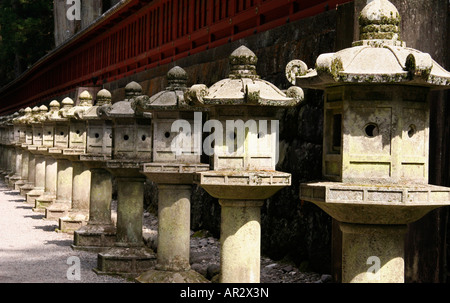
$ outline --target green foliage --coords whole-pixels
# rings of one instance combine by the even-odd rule
[[[53,1],[47,0],[2,0],[0,3],[0,87],[13,80],[42,57],[50,50],[54,47],[54,38],[53,31],[54,27],[53,14]]]

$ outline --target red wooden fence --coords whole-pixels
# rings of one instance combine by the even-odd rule
[[[79,86],[92,85],[92,78],[98,78],[97,83],[110,82],[150,68],[170,62],[260,32],[303,18],[315,15],[334,8],[338,5],[352,0],[170,0],[148,1],[130,0],[118,10],[97,22],[42,59],[20,77],[0,90],[0,114],[11,112],[23,107],[34,105],[71,90]]]

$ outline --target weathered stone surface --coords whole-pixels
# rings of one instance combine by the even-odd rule
[[[262,206],[262,237],[261,241],[262,253],[277,259],[287,258],[295,261],[297,265],[309,263],[311,269],[329,273],[331,218],[312,203],[305,203],[301,208],[298,202],[298,182],[320,178],[322,148],[323,100],[321,91],[306,90],[305,95],[305,103],[286,110],[280,124],[280,160],[277,165],[277,170],[292,173],[292,184],[290,188],[282,189]],[[245,44],[254,51],[258,58],[257,73],[281,89],[286,89],[289,85],[284,75],[284,68],[289,61],[303,55],[307,64],[312,65],[315,59],[320,53],[333,50],[335,30],[335,13],[330,11],[321,16],[291,23],[266,33],[262,33],[245,39]],[[210,85],[229,75],[228,56],[238,43],[234,42],[229,45],[209,50],[188,60],[180,60],[176,63],[184,67],[190,76],[191,83],[203,83]],[[192,203],[192,229],[209,229],[217,238],[220,232],[220,206],[216,198],[211,197],[200,186],[193,190]],[[159,86],[157,74],[164,75],[164,67],[148,71],[152,80],[142,85],[147,90],[157,90]],[[218,71],[211,75],[210,70]]]
[[[126,160],[109,160],[108,170],[116,177],[117,187],[117,198],[118,202],[117,211],[116,236],[114,247],[99,253],[97,266],[94,270],[99,274],[116,274],[135,277],[140,273],[150,269],[155,265],[156,257],[153,251],[144,245],[142,227],[144,188],[145,178],[138,173],[139,163],[135,160],[130,159]],[[130,85],[128,93],[135,93],[134,85]],[[108,184],[108,188],[112,188],[111,184]],[[113,149],[118,147],[113,145]],[[116,113],[120,116],[120,112]],[[105,199],[102,204],[107,201]]]
[[[358,224],[367,224],[365,235],[349,240],[347,228],[343,229],[342,258],[342,279],[346,282],[367,282],[366,278],[360,276],[360,269],[354,270],[355,259],[360,253],[356,247],[366,248],[376,255],[379,249],[366,243],[375,242],[384,243],[388,247],[387,260],[402,259],[391,266],[386,264],[387,272],[381,279],[385,282],[393,281],[400,282],[404,281],[403,244],[403,234],[391,233],[378,240],[377,224],[394,225],[404,225],[415,221],[434,208],[448,205],[450,201],[449,190],[444,188],[431,188],[428,184],[428,134],[429,116],[427,100],[429,89],[446,89],[449,84],[450,74],[435,62],[430,55],[411,48],[406,48],[404,42],[398,39],[400,18],[397,9],[387,0],[373,0],[363,9],[359,19],[360,27],[360,40],[353,43],[352,47],[333,53],[319,55],[314,68],[303,75],[298,74],[296,83],[305,87],[324,89],[326,94],[323,153],[323,177],[336,182],[325,190],[320,189],[319,183],[303,184],[300,193],[301,198],[315,203],[338,221],[352,223],[351,229],[356,229]],[[355,91],[344,95],[338,92],[345,87]],[[388,106],[383,109],[376,106],[383,103]],[[390,85],[390,91],[384,91]],[[407,109],[401,106],[407,103]],[[371,101],[375,106],[367,105]],[[403,101],[399,106],[397,100]],[[414,84],[416,88],[407,85]]]
[[[175,65],[182,66],[189,75],[189,85],[197,83],[213,84],[229,74],[228,55],[237,47],[244,44],[254,51],[258,58],[257,72],[266,80],[274,84],[281,89],[287,89],[290,84],[284,76],[286,63],[295,58],[302,58],[309,66],[313,66],[316,58],[321,53],[333,51],[336,32],[336,11],[328,11],[318,16],[289,23],[278,28],[251,36],[177,61],[171,64],[154,68],[115,82],[105,83],[104,87],[112,92],[113,103],[124,99],[124,86],[133,79],[141,84],[145,93],[150,96],[166,88],[166,72]],[[299,263],[312,257],[320,262],[310,262],[318,265],[314,269],[326,268],[322,272],[329,272],[329,269],[318,256],[322,251],[328,255],[330,251],[328,230],[330,218],[314,205],[306,203],[301,207],[287,201],[298,201],[298,190],[285,190],[276,194],[263,208],[262,253],[282,258],[287,254]],[[300,105],[293,109],[294,113],[286,114],[280,125],[282,145],[287,147],[282,152],[278,166],[280,171],[290,172],[292,176],[292,187],[296,187],[299,181],[315,180],[318,172],[320,176],[321,159],[322,99],[322,92],[305,90],[305,106]],[[194,186],[192,197],[192,229],[208,228],[217,237],[219,232],[220,208],[218,202],[198,186]],[[146,190],[146,201],[157,201],[155,192]],[[285,232],[277,232],[280,223],[297,228],[284,228]],[[282,244],[285,237],[297,239],[286,245]],[[266,209],[271,213],[268,217],[265,213]],[[302,119],[308,119],[308,123],[302,121]],[[272,217],[277,213],[281,217]],[[300,217],[292,215],[297,212]],[[316,219],[308,221],[311,216]],[[298,109],[303,109],[300,115]],[[298,159],[308,159],[302,162]],[[313,243],[310,248],[307,243]]]
[[[340,223],[340,227],[343,233],[343,251],[342,282],[347,283],[404,283],[404,236],[407,229],[407,225],[376,225],[350,224]],[[372,270],[370,265],[374,265]]]
[[[188,101],[195,102],[207,105],[240,105],[244,104],[249,105],[290,107],[302,101],[301,96],[297,99],[288,97],[273,84],[260,78],[256,71],[257,56],[247,47],[242,45],[231,53],[230,58],[230,73],[228,77],[215,83],[210,87],[203,90],[197,91],[197,93],[186,93],[192,98]]]
[[[348,184],[337,182],[320,182],[311,184],[302,184],[300,191],[300,198],[304,200],[314,202],[328,213],[341,222],[357,223],[364,224],[407,224],[416,221],[432,210],[447,204],[450,199],[450,188],[438,186],[419,184],[399,184],[373,185]]]
[[[146,247],[120,247],[116,246],[100,253],[99,252],[97,266],[94,270],[97,274],[119,275],[129,277],[136,277],[141,273],[154,267],[156,260],[156,256],[151,250]]]
[[[255,201],[249,200],[226,200],[218,199],[221,206],[221,234],[220,238],[221,244],[221,264],[220,282],[225,283],[260,283],[260,251],[261,243],[260,210],[264,200]]]

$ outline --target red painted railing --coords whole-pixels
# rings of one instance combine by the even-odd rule
[[[170,0],[148,1],[130,0],[119,9],[76,36],[56,50],[42,59],[28,71],[0,91],[1,114],[13,111],[25,106],[30,106],[46,101],[55,96],[63,94],[79,86],[92,85],[92,78],[96,78],[99,84],[116,80],[211,48],[306,17],[312,16],[334,8],[338,5],[352,0],[330,0],[326,1],[314,0]]]

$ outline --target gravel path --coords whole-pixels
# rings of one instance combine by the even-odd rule
[[[70,246],[73,242],[73,235],[55,232],[58,226],[56,221],[49,221],[43,220],[43,214],[32,211],[32,205],[26,203],[24,198],[16,191],[12,191],[7,188],[3,180],[0,180],[0,283],[123,283],[128,281],[121,278],[109,276],[98,276],[92,270],[97,265],[97,253],[84,252],[72,250]],[[67,278],[67,272],[73,273],[72,268],[77,265],[77,259],[69,257],[79,257],[80,271],[79,280],[74,280],[75,276],[71,276],[72,281]]]
[[[133,281],[114,276],[104,276],[95,274],[92,269],[97,266],[97,253],[72,250],[70,246],[73,242],[73,235],[65,233],[59,233],[54,230],[59,227],[57,222],[44,220],[44,214],[31,211],[34,205],[28,204],[18,191],[8,189],[4,181],[0,179],[0,283],[129,283]],[[212,237],[205,231],[195,233],[191,231],[191,267],[211,280],[219,271],[219,262],[220,241]],[[262,255],[261,260],[261,283],[318,283],[329,282],[331,276],[302,272],[290,264],[278,263]],[[144,215],[143,235],[145,244],[156,251],[157,228],[158,224],[157,217],[147,212]],[[112,200],[112,219],[115,223],[117,201]],[[67,274],[73,273],[72,269],[77,265],[77,261],[80,266],[79,277]]]

